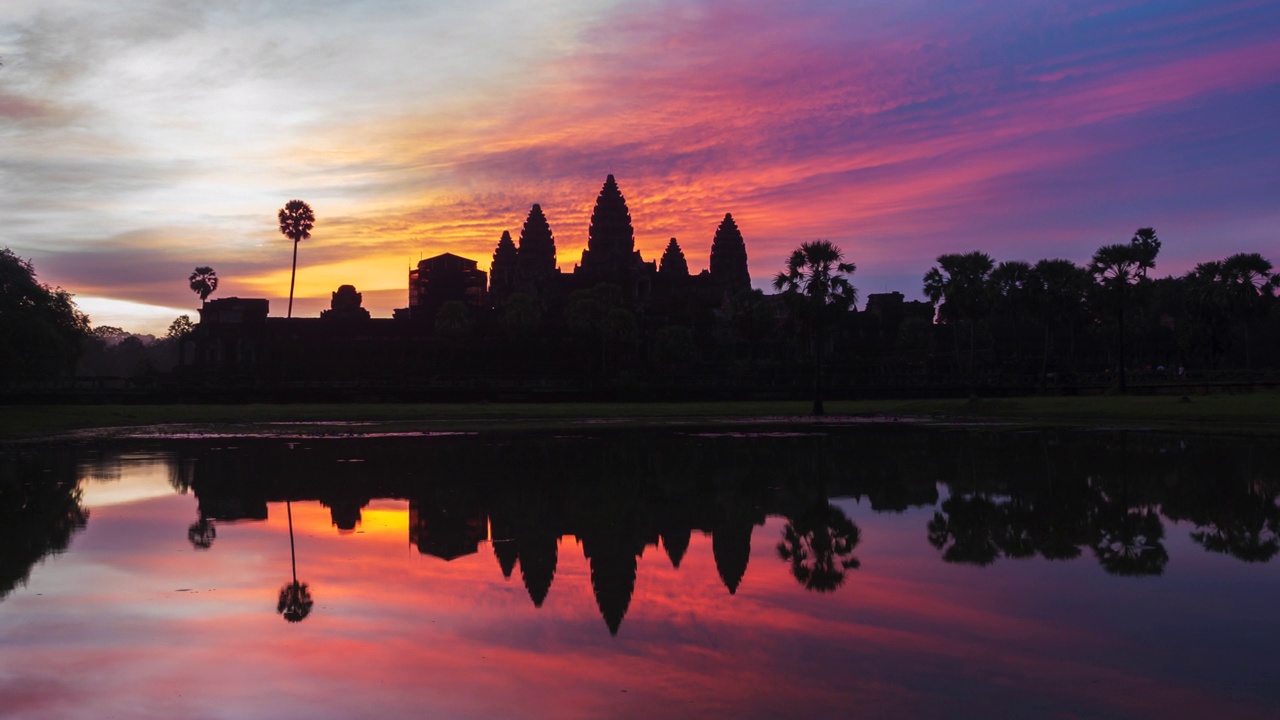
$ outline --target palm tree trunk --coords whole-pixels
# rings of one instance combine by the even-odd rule
[[[816,416],[823,416],[825,412],[822,396],[822,334],[819,332],[815,334],[814,357],[814,397],[812,410],[812,414]]]
[[[1050,350],[1051,328],[1050,324],[1046,322],[1045,327],[1044,340],[1042,354],[1042,362],[1040,372],[1040,391],[1042,395],[1045,392],[1047,387],[1047,362]]]
[[[293,252],[293,257],[291,275],[291,281],[289,295],[287,318],[291,318],[292,305],[293,299],[296,274],[296,266],[298,242],[295,240]]]
[[[1249,319],[1246,314],[1242,322],[1244,333],[1245,365],[1246,371],[1251,371],[1250,331],[1249,330]]]
[[[1119,388],[1122,393],[1127,391],[1126,378],[1125,349],[1125,338],[1124,331],[1125,321],[1123,296],[1119,305],[1118,318],[1118,348],[1119,370]]]

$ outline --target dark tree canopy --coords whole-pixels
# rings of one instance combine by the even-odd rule
[[[748,271],[746,247],[743,237],[731,214],[726,213],[713,238],[709,264],[710,276],[716,281],[728,285],[733,292],[748,289],[750,285],[750,276]]]
[[[17,256],[8,248],[0,249],[0,377],[15,379],[58,377],[73,373],[83,342],[89,333],[89,318],[79,311],[68,292],[39,283],[31,263]]]

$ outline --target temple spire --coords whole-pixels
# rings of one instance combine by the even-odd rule
[[[676,239],[672,237],[660,260],[658,272],[664,276],[687,277],[689,273],[688,264],[683,252]]]
[[[517,290],[538,297],[545,294],[550,277],[557,272],[555,243],[551,228],[539,204],[533,204],[521,231],[518,250],[517,265]]]
[[[750,277],[747,265],[747,254],[744,240],[731,214],[727,213],[716,231],[712,244],[709,267],[712,280],[727,287],[733,293],[750,288]]]
[[[500,306],[514,291],[516,282],[518,261],[518,251],[511,237],[510,232],[504,230],[493,255],[490,270],[490,294],[494,304]]]
[[[583,253],[581,265],[585,271],[606,274],[624,273],[630,269],[635,242],[631,217],[625,199],[621,193],[613,175],[609,174],[599,194],[591,217],[587,250]]]

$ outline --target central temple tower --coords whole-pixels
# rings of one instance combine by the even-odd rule
[[[580,266],[574,271],[593,282],[604,282],[616,284],[633,297],[646,295],[649,277],[656,268],[648,267],[651,272],[645,273],[645,268],[654,264],[646,264],[636,250],[632,220],[624,197],[620,191],[613,175],[609,173],[600,192],[591,216],[587,249],[583,251]]]
[[[634,251],[634,232],[628,208],[613,175],[609,173],[598,197],[591,217],[587,249],[582,254],[581,266],[584,272],[604,276],[613,275],[629,269]]]

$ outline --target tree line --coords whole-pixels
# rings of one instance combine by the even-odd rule
[[[554,313],[537,299],[517,292],[496,309],[446,302],[426,329],[431,338],[411,359],[441,377],[572,377],[594,387],[630,388],[639,397],[693,387],[732,394],[741,389],[812,394],[820,414],[824,395],[884,391],[1054,390],[1085,386],[1127,389],[1134,383],[1229,380],[1266,381],[1280,371],[1280,310],[1275,303],[1280,280],[1270,261],[1257,253],[1239,253],[1199,264],[1182,276],[1154,276],[1162,243],[1153,228],[1139,228],[1127,242],[1100,246],[1085,265],[1058,258],[999,261],[981,251],[941,254],[922,277],[923,302],[871,303],[856,312],[855,266],[833,242],[803,242],[773,279],[774,296],[750,289],[718,302],[652,301],[644,305],[625,297],[620,287],[605,284],[576,291]],[[0,373],[12,381],[87,375],[133,376],[164,373],[175,365],[180,343],[195,329],[187,315],[175,320],[165,337],[153,341],[109,327],[93,328],[67,291],[38,283],[32,265],[5,248],[0,256]],[[189,277],[189,287],[204,301],[218,286],[213,268],[201,265]],[[297,244],[312,217],[290,217],[287,236]]]

